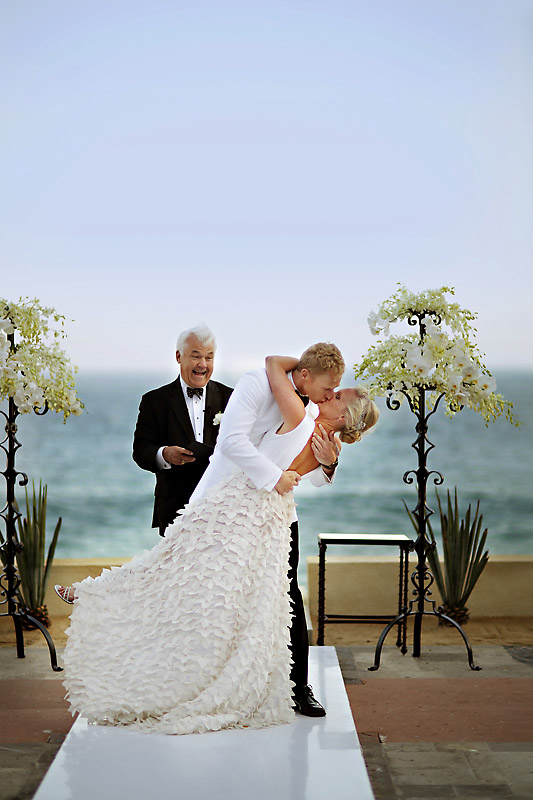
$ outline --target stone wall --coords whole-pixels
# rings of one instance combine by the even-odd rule
[[[326,610],[332,613],[372,614],[379,615],[393,614],[398,607],[398,558],[391,556],[378,557],[350,556],[328,556],[326,574]],[[533,555],[493,555],[490,559],[475,588],[468,604],[472,617],[527,617],[533,615]],[[102,569],[128,562],[128,558],[117,559],[56,559],[53,564],[45,601],[51,614],[64,615],[66,606],[53,592],[53,584],[69,585],[88,576],[95,577],[101,573]],[[318,557],[309,557],[307,561],[308,583],[308,603],[312,617],[316,618],[318,594]],[[409,571],[413,571],[416,561],[411,553]],[[440,603],[438,589],[434,583],[434,598]]]
[[[326,612],[337,614],[367,614],[380,615],[393,614],[398,606],[398,557],[332,556],[328,555],[326,561]],[[472,617],[531,617],[533,613],[533,555],[495,555],[490,558],[471,595],[468,605]],[[308,588],[308,601],[312,618],[316,619],[318,600],[318,556],[307,558]],[[409,575],[414,570],[416,563],[415,554],[410,554]],[[433,597],[439,605],[441,600],[437,587],[433,583]]]

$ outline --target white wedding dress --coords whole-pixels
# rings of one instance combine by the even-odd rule
[[[114,567],[75,585],[76,595],[64,657],[66,690],[72,711],[98,724],[124,725],[148,733],[185,734],[217,730],[228,727],[261,727],[293,720],[290,673],[289,629],[291,613],[287,579],[290,530],[294,506],[292,493],[282,496],[275,491],[257,490],[242,472],[213,488],[204,498],[188,505],[157,546],[120,568]],[[314,420],[307,414],[297,428],[283,436],[269,430],[258,448],[285,470],[307,443],[314,429]]]

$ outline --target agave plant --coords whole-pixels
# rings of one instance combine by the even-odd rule
[[[464,518],[460,519],[457,495],[457,487],[455,487],[455,497],[453,503],[448,489],[447,495],[447,513],[443,510],[438,491],[436,492],[440,516],[443,553],[443,567],[440,562],[435,535],[428,519],[427,528],[429,543],[426,553],[427,559],[443,601],[441,609],[444,614],[463,625],[469,618],[469,612],[466,604],[477,581],[486,566],[489,556],[485,547],[488,531],[486,527],[482,534],[483,515],[479,513],[479,499],[474,516],[470,503]],[[403,502],[415,530],[418,532],[418,522]]]
[[[59,517],[45,558],[47,486],[40,483],[38,493],[33,482],[33,496],[30,502],[27,486],[25,490],[26,508],[26,516],[17,518],[18,539],[23,548],[17,553],[17,567],[21,581],[19,589],[19,595],[23,606],[28,613],[46,626],[50,625],[48,611],[44,603],[46,588],[63,518]]]

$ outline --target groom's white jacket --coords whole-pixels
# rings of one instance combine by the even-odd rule
[[[265,368],[246,373],[237,384],[223,414],[216,446],[208,467],[191,497],[191,502],[203,496],[207,489],[217,484],[227,476],[241,470],[250,478],[256,487],[272,491],[282,474],[282,469],[256,449],[266,432],[276,425],[282,425],[282,417],[269,385]],[[320,466],[306,476],[317,486],[332,482],[325,475]],[[308,408],[316,417],[319,412],[317,405],[310,403]]]

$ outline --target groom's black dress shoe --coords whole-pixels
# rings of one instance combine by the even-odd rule
[[[303,715],[311,717],[322,717],[326,715],[326,712],[322,705],[317,701],[313,694],[311,686],[307,685],[307,686],[295,688],[293,695],[294,703],[294,709]]]

